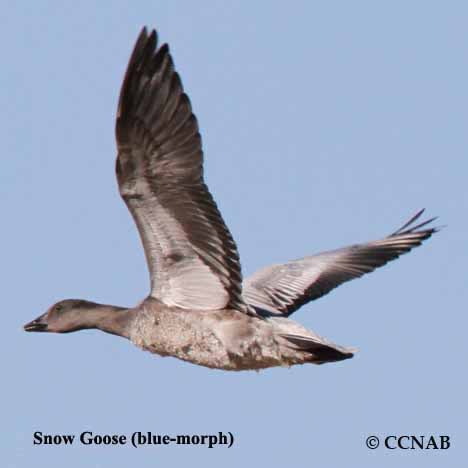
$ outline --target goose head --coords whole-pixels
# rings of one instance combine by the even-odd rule
[[[34,320],[24,325],[24,330],[32,332],[47,332],[66,333],[75,331],[86,328],[93,328],[89,322],[89,318],[90,312],[102,309],[101,305],[90,301],[75,299],[65,299],[53,305],[43,314],[38,317]]]

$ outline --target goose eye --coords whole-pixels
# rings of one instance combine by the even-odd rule
[[[55,307],[55,311],[58,312],[60,312],[63,308],[63,306],[61,305],[56,305]]]

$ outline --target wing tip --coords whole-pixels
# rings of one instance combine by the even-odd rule
[[[158,41],[158,35],[156,29],[152,29],[148,34],[148,26],[143,26],[136,40],[125,72],[118,103],[117,118],[121,117],[125,112],[125,110],[128,105],[128,94],[131,94],[132,83],[135,75],[144,63],[148,61],[148,57],[152,57],[157,49]]]
[[[421,216],[425,212],[425,208],[422,208],[398,229],[388,237],[393,237],[402,235],[419,233],[423,235],[427,233],[427,238],[444,227],[444,226],[432,226],[425,229],[420,229],[426,226],[438,219],[438,216],[433,217],[419,223],[415,224],[416,222]]]

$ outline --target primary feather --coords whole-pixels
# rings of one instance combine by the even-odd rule
[[[323,296],[342,283],[359,277],[370,272],[416,247],[435,232],[437,228],[422,228],[436,219],[432,218],[417,225],[413,224],[417,221],[425,210],[421,210],[395,232],[383,239],[326,252],[281,264],[269,266],[255,273],[245,281],[243,294],[246,301],[260,311],[266,311],[273,314],[290,315],[303,305],[308,302]]]

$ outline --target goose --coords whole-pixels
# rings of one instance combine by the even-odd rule
[[[383,239],[317,254],[262,269],[243,281],[237,247],[203,178],[203,150],[197,120],[174,65],[167,43],[159,46],[157,33],[144,27],[135,44],[124,78],[119,99],[116,121],[117,160],[116,169],[119,191],[135,222],[142,240],[150,275],[150,294],[134,308],[113,306],[79,299],[63,300],[53,305],[44,313],[24,326],[25,331],[65,333],[86,329],[96,329],[126,338],[138,347],[161,356],[170,356],[209,368],[239,371],[309,363],[320,364],[340,361],[353,357],[355,349],[334,344],[288,317],[302,306],[325,295],[341,284],[370,272],[418,246],[439,229],[428,226],[436,217],[421,222],[422,209],[399,229]]]

